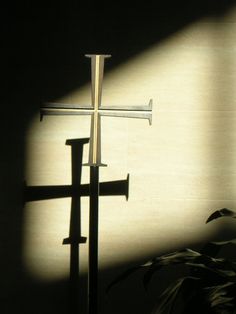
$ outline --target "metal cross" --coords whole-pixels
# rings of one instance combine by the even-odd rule
[[[133,118],[148,119],[151,125],[152,111],[152,100],[150,100],[148,105],[144,106],[130,106],[126,107],[118,106],[114,106],[110,107],[101,105],[102,90],[102,86],[104,67],[104,59],[110,57],[110,55],[87,55],[85,56],[91,58],[91,105],[83,106],[75,104],[47,103],[41,107],[41,118],[45,115],[91,115],[90,143],[89,152],[89,159],[86,165],[91,166],[105,166],[101,161],[101,116],[123,117],[128,118]]]

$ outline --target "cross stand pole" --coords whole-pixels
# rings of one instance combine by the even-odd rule
[[[88,291],[88,313],[93,314],[97,313],[98,303],[98,239],[99,205],[99,166],[90,166],[90,195],[89,208],[90,212],[89,213],[89,254]]]

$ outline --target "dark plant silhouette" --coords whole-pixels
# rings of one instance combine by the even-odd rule
[[[185,265],[188,274],[171,283],[158,298],[157,303],[151,314],[188,314],[192,313],[217,314],[236,314],[236,263],[232,259],[217,257],[221,249],[228,245],[236,245],[236,238],[228,241],[214,242],[207,243],[201,250],[197,251],[188,248],[160,256],[154,258],[141,265],[136,266],[127,270],[118,277],[107,287],[107,292],[115,285],[124,280],[132,274],[140,269],[144,269],[143,284],[147,288],[153,276],[164,267],[175,265]],[[223,208],[210,215],[206,222],[207,223],[215,219],[222,217],[227,217],[236,218],[236,212]]]

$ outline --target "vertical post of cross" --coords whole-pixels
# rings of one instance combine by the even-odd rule
[[[99,208],[99,166],[90,166],[90,186],[89,217],[89,260],[88,283],[88,314],[96,314],[98,306],[98,236]]]
[[[101,105],[102,91],[102,87],[104,68],[104,59],[110,57],[110,55],[87,55],[85,56],[91,58],[91,102],[93,110],[93,114],[91,118],[90,140],[89,157],[89,161],[88,165],[93,166],[106,166],[101,163],[101,116],[99,112]]]

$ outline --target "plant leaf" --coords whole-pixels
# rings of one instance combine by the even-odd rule
[[[229,217],[236,218],[236,213],[233,211],[226,208],[225,208],[218,210],[211,214],[208,218],[206,222],[207,223],[213,220],[217,219],[221,217]]]
[[[176,264],[184,264],[189,261],[192,261],[201,256],[201,254],[197,252],[187,248],[185,249],[160,256],[153,259],[151,265],[150,263],[148,269],[144,275],[143,279],[143,283],[146,290],[148,286],[148,285],[154,274],[156,272],[162,268],[162,267],[171,265]]]
[[[224,269],[221,265],[216,263],[214,265],[212,262],[212,264],[208,266],[202,263],[191,263],[189,262],[185,264],[195,268],[200,268],[216,274],[228,281],[235,282],[236,280],[236,273],[233,268]]]
[[[112,281],[108,286],[106,290],[107,294],[109,292],[111,288],[120,282],[124,280],[134,273],[135,272],[139,270],[147,267],[148,268],[152,267],[156,260],[156,258],[152,258],[154,259],[149,260],[146,262],[140,265],[136,266],[133,267],[128,269],[121,274]]]
[[[210,242],[213,243],[215,245],[220,245],[218,246],[229,244],[236,244],[236,238],[233,239],[224,241],[220,241]]]
[[[173,252],[168,254],[157,257],[154,259],[150,267],[149,267],[144,275],[143,280],[144,287],[147,288],[148,285],[154,274],[164,266],[169,266],[178,264],[182,264],[196,268],[201,268],[206,270],[212,272],[218,273],[218,275],[226,277],[227,275],[232,277],[236,276],[232,263],[229,262],[229,270],[226,266],[226,262],[222,259],[216,259],[207,255],[202,254],[196,251],[187,248],[182,250]],[[200,273],[198,277],[201,277]],[[226,268],[224,271],[224,266]],[[196,273],[193,275],[196,276]]]
[[[161,267],[173,264],[185,263],[183,262],[191,261],[201,256],[201,255],[199,252],[192,250],[188,248],[185,248],[185,249],[178,251],[173,252],[156,258],[153,263],[153,265]]]
[[[143,280],[143,284],[145,289],[147,290],[148,286],[148,285],[150,282],[152,278],[152,277],[156,271],[157,272],[160,268],[160,267],[151,266],[144,275]]]
[[[127,270],[120,275],[109,284],[106,290],[106,294],[107,293],[111,290],[111,288],[120,282],[126,279],[127,278],[142,267],[143,266],[136,266],[134,267],[133,267]]]
[[[200,253],[208,255],[212,257],[216,257],[220,251],[224,246],[231,245],[236,245],[236,239],[233,239],[225,241],[211,242],[207,243],[201,250]]]
[[[198,278],[192,277],[185,277],[179,279],[173,283],[163,292],[159,298],[159,302],[157,306],[153,311],[152,314],[170,314],[175,312],[171,311],[174,309],[175,302],[179,294],[182,292],[185,294],[191,294],[194,290],[196,288],[196,284],[200,285],[199,284],[200,282]]]
[[[207,301],[213,309],[214,308],[219,308],[220,310],[225,309],[234,307],[235,299],[236,286],[235,283],[228,282],[228,283],[221,285],[210,287],[205,288]]]

